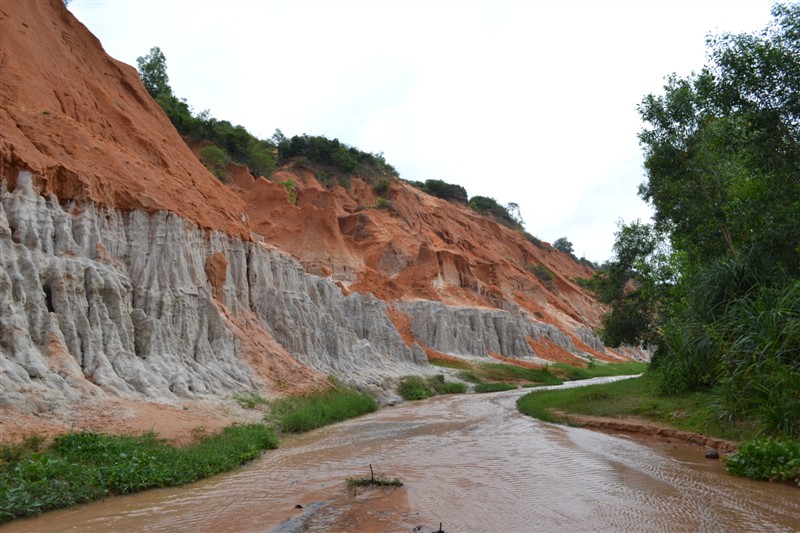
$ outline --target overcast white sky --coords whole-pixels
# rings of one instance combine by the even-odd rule
[[[518,202],[529,233],[549,242],[566,235],[579,255],[598,262],[610,257],[617,220],[649,219],[650,210],[635,193],[645,177],[637,134],[642,125],[635,107],[647,93],[660,92],[667,74],[687,75],[706,64],[705,38],[709,32],[750,32],[764,28],[770,20],[770,0],[676,0],[580,1],[418,0],[327,1],[75,0],[68,7],[99,39],[110,56],[135,66],[137,58],[157,45],[165,53],[172,90],[198,111],[209,109],[214,117],[241,124],[258,137],[269,138],[277,127],[288,136],[299,134],[326,135],[370,152],[381,152],[406,180],[440,179],[465,186],[469,195],[491,196],[501,203]]]

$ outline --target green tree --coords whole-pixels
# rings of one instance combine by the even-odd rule
[[[638,107],[646,128],[639,135],[644,152],[647,178],[638,193],[655,209],[654,225],[624,224],[618,232],[614,258],[594,280],[599,297],[612,308],[603,321],[603,338],[609,342],[647,343],[657,347],[653,363],[665,391],[678,392],[713,387],[716,397],[714,406],[723,420],[747,419],[760,425],[767,432],[800,436],[800,227],[800,3],[774,5],[774,20],[764,31],[753,34],[723,34],[709,39],[709,64],[698,73],[682,78],[673,75],[668,78],[662,95],[648,95]]]
[[[166,59],[164,54],[158,46],[152,47],[147,55],[138,57],[136,60],[139,74],[147,90],[153,98],[169,96],[173,96],[172,90],[169,84],[169,79],[167,74]]]
[[[229,161],[228,154],[222,149],[213,145],[202,148],[199,152],[200,160],[206,168],[216,176],[221,182],[226,182],[228,177],[226,167]]]
[[[572,254],[574,250],[573,245],[566,237],[562,237],[553,242],[553,247],[560,251],[565,253]]]
[[[798,273],[800,230],[796,215],[800,209],[800,50],[800,4],[775,5],[773,12],[776,19],[764,32],[754,35],[725,34],[709,39],[711,64],[699,73],[685,78],[669,77],[663,96],[648,95],[638,109],[648,126],[640,134],[648,180],[640,186],[640,195],[654,207],[656,226],[670,233],[674,248],[687,252],[690,262],[697,264],[728,254],[736,255],[744,248],[758,248],[791,272]]]

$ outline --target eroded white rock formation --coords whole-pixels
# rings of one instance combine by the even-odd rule
[[[426,356],[419,344],[407,345],[388,316],[386,303],[371,295],[352,294],[347,297],[331,280],[309,274],[291,257],[256,240],[246,241],[215,231],[204,230],[170,212],[127,211],[42,197],[34,190],[30,173],[21,172],[12,191],[0,183],[0,405],[28,412],[50,411],[91,395],[108,394],[169,401],[180,397],[227,396],[245,389],[264,389],[267,385],[253,364],[253,356],[285,365],[287,360],[273,357],[277,350],[324,374],[334,374],[346,382],[378,391],[388,378],[426,372]],[[536,357],[526,338],[545,338],[571,352],[580,354],[569,335],[520,312],[447,306],[437,301],[396,302],[397,308],[410,316],[415,337],[440,352],[480,357],[492,352],[512,357]],[[593,332],[577,332],[584,343],[603,350]],[[266,339],[254,344],[253,331]]]
[[[385,377],[415,373],[426,358],[420,346],[407,347],[386,314],[385,303],[369,295],[345,295],[329,280],[306,274],[296,261],[264,244],[237,239],[218,232],[203,230],[171,213],[120,212],[114,209],[68,203],[62,205],[53,197],[46,199],[33,191],[30,174],[21,172],[14,192],[2,184],[0,206],[0,403],[30,412],[45,411],[88,394],[107,392],[158,399],[204,395],[228,395],[239,390],[264,387],[241,355],[244,339],[236,337],[229,317],[253,319],[300,361],[325,374],[335,374],[352,383],[376,387]],[[211,257],[218,257],[222,265],[221,286],[215,288],[206,271]]]

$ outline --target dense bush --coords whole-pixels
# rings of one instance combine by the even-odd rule
[[[573,245],[566,237],[562,237],[553,242],[553,247],[556,249],[565,253],[572,255],[574,250]]]
[[[285,161],[290,158],[301,157],[310,163],[327,167],[336,172],[347,175],[358,175],[368,180],[377,178],[397,175],[397,171],[389,164],[385,160],[382,154],[374,154],[361,151],[356,148],[343,143],[336,139],[329,139],[323,136],[312,136],[308,135],[294,136],[289,139],[276,132],[277,146],[280,160]]]
[[[514,229],[521,229],[523,221],[519,218],[515,218],[509,211],[508,207],[504,207],[492,198],[481,196],[475,196],[469,200],[469,204],[472,209],[481,213],[487,214],[491,216],[498,222]]]
[[[555,288],[554,282],[557,276],[549,268],[542,264],[534,265],[529,263],[525,265],[526,270],[532,273],[541,281],[547,286],[551,288]]]
[[[800,487],[800,442],[767,438],[753,440],[743,444],[738,452],[726,459],[726,469],[730,472],[740,476],[759,480],[782,481],[795,481]]]
[[[219,179],[224,182],[227,181],[227,173],[226,166],[230,160],[224,150],[216,146],[212,145],[201,148],[199,152],[200,161],[207,169]]]
[[[372,186],[375,193],[380,196],[385,196],[389,191],[391,187],[391,180],[388,178],[381,178],[375,181],[374,181]]]
[[[424,182],[411,182],[411,184],[429,194],[446,200],[450,200],[465,204],[468,202],[468,198],[466,189],[460,185],[447,183],[441,180],[433,179],[429,179]]]
[[[639,195],[654,208],[653,224],[632,223],[621,225],[614,248],[615,258],[593,279],[599,299],[610,306],[601,335],[608,344],[645,344],[657,349],[652,363],[664,394],[710,391],[716,416],[730,425],[755,425],[770,435],[800,438],[800,226],[797,215],[800,211],[800,59],[800,3],[775,4],[771,10],[775,19],[764,31],[752,34],[724,34],[709,38],[708,66],[687,77],[669,76],[662,95],[647,95],[638,108],[645,125],[639,136],[645,157],[646,181],[640,185]]]

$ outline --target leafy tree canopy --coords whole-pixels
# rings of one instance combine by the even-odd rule
[[[676,392],[712,387],[716,392],[716,406],[722,419],[754,419],[767,431],[800,437],[800,248],[800,21],[800,3],[775,4],[772,24],[755,34],[724,34],[708,38],[708,63],[701,71],[687,77],[669,76],[662,95],[647,95],[638,108],[645,125],[639,137],[644,152],[647,180],[639,187],[639,195],[655,209],[654,224],[633,223],[619,226],[613,258],[592,280],[600,299],[610,305],[610,312],[604,317],[602,334],[606,343],[648,344],[657,348],[653,363],[665,391]]]
[[[574,250],[573,245],[566,237],[561,237],[554,242],[553,245],[554,248],[565,253],[572,254]]]
[[[468,200],[467,190],[462,186],[456,184],[452,184],[436,179],[429,179],[424,182],[411,182],[412,185],[422,190],[428,194],[444,199],[466,204]]]
[[[172,90],[169,84],[169,79],[167,73],[166,60],[165,56],[159,47],[155,45],[147,55],[138,57],[136,61],[139,73],[145,87],[153,98],[168,96],[172,96]]]
[[[276,130],[273,139],[276,143],[280,159],[284,161],[294,157],[301,157],[312,163],[329,167],[332,171],[349,175],[357,174],[368,179],[397,175],[397,171],[391,165],[387,163],[382,153],[374,154],[365,152],[341,142],[337,139],[329,139],[323,136],[312,136],[304,134],[287,139],[280,130]]]
[[[515,229],[521,229],[524,222],[518,215],[518,205],[516,211],[516,216],[512,215],[508,207],[503,206],[494,199],[489,197],[481,196],[474,196],[469,200],[469,204],[472,209],[479,212],[491,215],[496,220],[500,223]],[[509,204],[513,212],[516,204]]]

